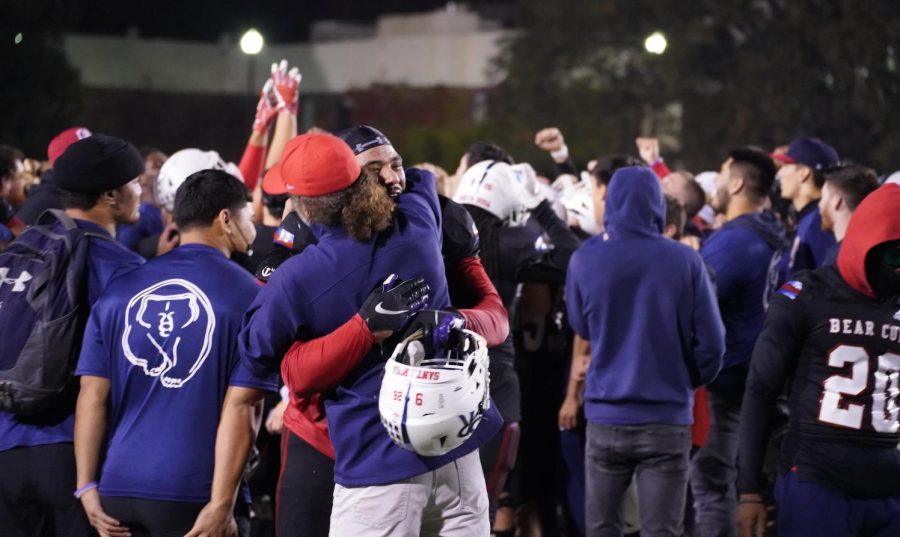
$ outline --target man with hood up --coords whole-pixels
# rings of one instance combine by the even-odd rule
[[[649,168],[626,167],[614,172],[607,191],[604,216],[605,235],[592,237],[572,257],[567,272],[566,299],[570,323],[577,336],[589,341],[592,355],[586,378],[584,400],[587,425],[586,468],[586,497],[587,534],[591,536],[622,535],[622,497],[636,474],[642,536],[681,536],[691,442],[693,391],[715,378],[721,366],[725,346],[724,331],[710,280],[700,256],[690,247],[664,238],[665,204],[659,180]]]
[[[738,430],[741,400],[753,346],[762,328],[769,298],[778,286],[779,263],[787,244],[782,227],[771,212],[765,210],[767,197],[775,178],[775,164],[765,152],[751,148],[731,150],[715,180],[716,190],[710,203],[713,209],[726,217],[726,223],[705,241],[699,253],[715,274],[716,292],[726,334],[726,347],[721,374],[708,387],[709,396],[710,430],[706,445],[692,458],[691,485],[696,507],[696,526],[701,537],[733,536],[735,531]]]
[[[900,536],[900,454],[896,449],[900,436],[898,397],[900,374],[900,186],[890,184],[880,187],[864,199],[852,217],[838,255],[837,265],[799,273],[773,296],[766,323],[753,354],[741,416],[740,443],[740,504],[738,522],[742,537],[764,535],[767,515],[762,496],[762,466],[771,427],[771,412],[788,381],[790,421],[783,445],[775,489],[778,535]]]

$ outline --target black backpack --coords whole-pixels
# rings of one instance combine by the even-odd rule
[[[42,214],[37,225],[28,228],[0,254],[0,378],[0,409],[25,417],[39,415],[64,405],[72,405],[77,389],[74,373],[89,312],[87,296],[89,237],[113,240],[107,236],[82,230],[64,211],[49,209]]]

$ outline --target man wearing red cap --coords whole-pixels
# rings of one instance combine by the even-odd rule
[[[282,452],[283,466],[279,479],[276,520],[279,535],[283,537],[315,537],[328,535],[334,483],[334,450],[328,432],[328,424],[318,393],[302,396],[290,391],[290,404],[284,412],[283,448]],[[508,317],[498,294],[486,274],[478,256],[479,242],[472,219],[463,207],[443,196],[438,196],[442,212],[442,250],[451,300],[470,329],[484,336],[490,347],[502,343],[508,334]],[[407,176],[414,182],[423,171],[412,167],[404,170],[401,157],[384,134],[371,126],[356,126],[336,134],[351,148],[359,165],[375,176],[394,200],[406,189]],[[326,362],[330,359],[360,360],[369,350],[369,345],[357,345],[359,338],[339,330],[312,341],[298,341],[292,346],[285,359],[302,361],[314,356],[317,361]],[[295,213],[291,213],[276,234],[275,241],[279,244],[257,271],[257,277],[264,282],[284,260],[317,241]],[[282,181],[271,173],[264,182],[263,191],[270,196],[286,192]],[[296,378],[285,377],[285,384],[306,389],[310,374],[305,371]],[[304,487],[289,485],[302,480]]]
[[[330,531],[332,535],[386,535],[399,531],[416,534],[429,531],[429,524],[439,524],[441,534],[486,535],[489,531],[486,491],[476,450],[501,424],[494,406],[466,443],[442,457],[424,457],[395,446],[379,421],[377,398],[385,356],[377,343],[401,327],[415,307],[448,308],[447,286],[441,254],[440,208],[432,175],[423,173],[408,178],[406,191],[395,204],[373,175],[363,173],[348,145],[331,135],[302,135],[287,144],[281,161],[269,172],[280,178],[302,216],[319,241],[280,266],[247,313],[240,339],[241,356],[252,370],[276,371],[282,358],[296,339],[308,341],[342,330],[371,350],[358,359],[344,358],[328,363],[329,376],[339,380],[329,386],[318,385],[318,377],[307,381],[322,393],[335,453],[335,498]],[[462,488],[460,498],[451,506],[435,503],[435,497],[410,484],[410,479],[448,479],[449,468],[466,479],[443,485]],[[297,357],[288,357],[280,367],[285,377],[301,378],[297,370],[324,368]],[[408,280],[395,289],[370,293],[390,273]],[[301,392],[310,386],[291,386],[292,390]],[[421,295],[429,287],[427,299]]]

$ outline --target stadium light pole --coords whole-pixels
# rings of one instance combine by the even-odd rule
[[[660,55],[664,53],[667,47],[667,41],[665,37],[662,33],[657,31],[651,34],[645,39],[644,44],[646,51],[653,54]]]
[[[256,88],[254,83],[255,57],[262,51],[264,44],[264,37],[254,28],[249,28],[242,36],[240,40],[240,49],[248,58],[247,87],[248,93],[253,94]]]

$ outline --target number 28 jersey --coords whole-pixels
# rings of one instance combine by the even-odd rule
[[[743,414],[741,449],[753,451],[761,448],[753,443],[754,420],[766,421],[754,408],[762,400],[773,401],[784,386],[788,386],[789,429],[782,448],[782,470],[796,469],[801,479],[834,487],[851,494],[876,496],[900,493],[900,453],[896,450],[900,437],[900,314],[900,304],[896,298],[883,300],[866,296],[846,284],[834,266],[800,273],[773,296],[765,326],[755,348]],[[742,475],[742,491],[747,492],[746,481]]]

